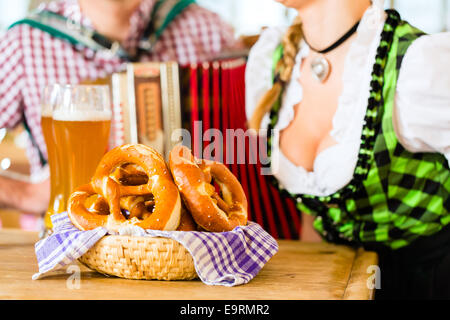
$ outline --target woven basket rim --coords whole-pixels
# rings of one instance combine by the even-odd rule
[[[152,236],[110,235],[108,234],[100,238],[96,244],[78,259],[83,264],[89,268],[106,275],[132,279],[183,280],[190,280],[198,277],[196,270],[196,264],[191,253],[183,244],[176,240],[168,237],[160,236]],[[159,260],[156,264],[148,264],[141,265],[136,268],[136,264],[130,263],[132,261],[140,261],[142,258],[142,252],[148,252],[147,261],[152,261]],[[176,255],[160,255],[159,248],[171,248],[169,252],[176,253]],[[183,257],[174,264],[172,258],[177,256]],[[133,248],[138,250],[124,250],[127,248]]]

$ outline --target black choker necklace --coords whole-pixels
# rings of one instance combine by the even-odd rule
[[[324,56],[324,54],[330,52],[338,47],[342,44],[356,32],[360,22],[359,20],[352,28],[334,43],[328,47],[322,50],[318,50],[312,47],[304,37],[304,40],[311,50],[315,52],[319,53],[319,56],[314,59],[311,63],[311,69],[313,74],[318,81],[323,82],[327,79],[330,73],[330,64]]]

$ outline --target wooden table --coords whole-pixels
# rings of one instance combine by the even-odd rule
[[[323,243],[307,243],[283,240],[279,241],[279,251],[266,265],[254,279],[247,284],[234,287],[208,286],[199,281],[158,281],[130,280],[113,277],[107,277],[81,266],[81,278],[78,289],[70,279],[73,273],[67,273],[68,269],[53,272],[40,280],[31,280],[32,275],[38,271],[34,250],[34,244],[38,239],[37,233],[11,229],[2,229],[0,233],[0,299],[115,299],[206,300],[261,300],[334,299],[372,299],[373,291],[368,288],[367,283],[372,274],[367,271],[369,266],[377,264],[377,254],[360,250],[356,251],[344,246],[339,246]]]

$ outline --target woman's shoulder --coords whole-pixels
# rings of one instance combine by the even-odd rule
[[[396,131],[402,144],[409,150],[418,152],[437,151],[445,154],[450,162],[450,37],[450,32],[421,36],[411,44],[403,58],[398,80],[396,91],[394,120],[396,125]]]
[[[402,70],[411,70],[411,65],[414,64],[421,69],[429,69],[434,72],[438,69],[444,67],[448,68],[450,66],[450,62],[448,59],[450,52],[450,32],[440,32],[442,33],[428,34],[419,37],[413,41],[407,50],[402,63]]]
[[[400,105],[407,108],[407,105],[420,105],[424,108],[432,107],[444,102],[450,109],[450,32],[428,35],[424,35],[415,40],[407,50],[402,60],[397,86],[397,94],[408,103]]]

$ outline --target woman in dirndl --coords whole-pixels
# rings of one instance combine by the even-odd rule
[[[282,4],[297,10],[299,14],[289,28],[267,28],[250,52],[246,73],[246,112],[250,127],[266,134],[269,149],[271,180],[283,192],[294,200],[302,218],[301,239],[307,241],[323,239],[329,242],[364,248],[378,253],[381,285],[377,287],[375,299],[416,298],[450,298],[450,32],[428,35],[402,19],[396,10],[384,10],[384,0],[277,0]]]

